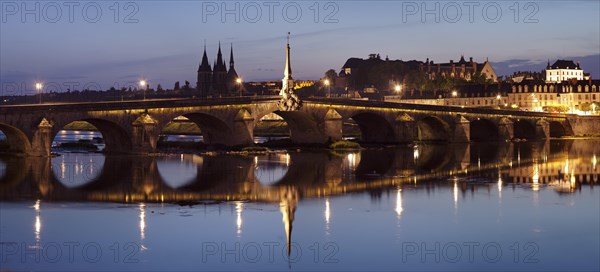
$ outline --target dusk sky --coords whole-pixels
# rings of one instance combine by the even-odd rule
[[[600,77],[600,1],[502,2],[465,2],[343,1],[318,2],[312,1],[281,2],[241,1],[130,1],[71,2],[49,1],[12,2],[3,0],[1,4],[0,45],[0,73],[3,95],[13,91],[15,86],[25,86],[18,89],[32,89],[36,79],[63,87],[72,84],[99,86],[104,89],[135,84],[141,78],[146,78],[153,88],[158,84],[171,89],[175,81],[189,81],[194,86],[205,40],[210,64],[215,60],[219,41],[228,64],[230,44],[233,44],[236,70],[245,81],[278,80],[282,78],[285,59],[286,32],[291,32],[292,66],[295,79],[319,79],[330,67],[338,71],[349,57],[365,58],[373,52],[393,59],[447,62],[452,59],[457,60],[463,55],[479,62],[490,60],[498,75],[505,75],[518,70],[543,70],[548,59],[566,58],[581,62],[582,68],[596,79]],[[423,8],[439,14],[439,23],[434,14],[425,14]],[[39,4],[39,13],[23,11],[34,9]],[[221,12],[226,7],[230,13]]]

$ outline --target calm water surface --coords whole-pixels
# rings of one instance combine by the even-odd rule
[[[264,155],[214,155],[174,154],[154,157],[110,156],[99,153],[65,153],[51,159],[0,157],[0,270],[330,270],[600,270],[600,195],[598,191],[600,141],[582,140],[561,140],[544,142],[456,145],[425,145],[361,150],[355,153],[307,152],[286,152]]]

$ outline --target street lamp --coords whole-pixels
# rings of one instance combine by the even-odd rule
[[[496,98],[498,102],[498,106],[500,107],[501,103],[501,96],[499,93],[496,97]]]
[[[143,91],[143,100],[146,100],[146,96],[147,82],[146,80],[140,80],[139,84]]]
[[[237,78],[236,81],[236,82],[239,86],[238,85],[239,91],[239,96],[242,97],[242,80],[241,78]]]
[[[44,85],[40,82],[36,82],[35,85],[36,90],[39,94],[39,102],[41,105],[42,101],[42,91],[41,93],[43,86]]]
[[[452,91],[451,95],[454,97],[457,97],[458,94],[457,91]]]
[[[330,87],[330,83],[329,79],[326,79],[325,78],[324,83],[327,87],[328,92],[327,95],[328,99],[330,96],[330,90],[329,85]]]

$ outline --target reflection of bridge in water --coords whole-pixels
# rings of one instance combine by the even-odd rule
[[[183,155],[160,157],[122,156],[99,157],[93,164],[65,165],[65,159],[4,157],[0,163],[6,166],[0,184],[0,197],[4,200],[29,198],[49,200],[72,201],[149,202],[169,202],[209,200],[233,201],[240,200],[263,202],[280,202],[282,188],[294,187],[302,198],[312,198],[358,191],[378,189],[423,181],[448,179],[453,176],[464,177],[484,177],[494,180],[500,178],[509,183],[548,183],[562,179],[570,182],[594,184],[598,182],[595,146],[582,141],[539,141],[522,143],[431,145],[407,146],[384,149],[366,149],[358,153],[296,152],[261,155],[221,155],[211,156]],[[80,172],[85,180],[77,181],[72,175]],[[583,153],[590,159],[583,159],[578,155]],[[73,167],[82,168],[74,172]]]
[[[357,153],[297,152],[262,155],[223,155],[211,156],[183,155],[160,157],[120,156],[108,157],[96,168],[97,172],[85,177],[89,179],[79,183],[65,178],[65,173],[88,173],[89,166],[71,171],[65,167],[66,159],[59,157],[54,162],[49,158],[24,158],[10,157],[1,159],[0,200],[5,201],[28,199],[36,200],[34,207],[36,214],[34,226],[37,242],[42,225],[40,204],[46,201],[89,201],[139,203],[140,217],[140,236],[144,241],[146,224],[145,220],[146,202],[177,202],[191,205],[200,204],[204,201],[236,201],[238,236],[241,229],[244,201],[278,203],[280,208],[287,239],[287,255],[291,252],[292,226],[299,200],[305,198],[317,198],[356,192],[367,191],[376,193],[385,189],[395,189],[397,193],[395,211],[399,217],[402,212],[402,189],[408,187],[416,189],[434,186],[447,186],[453,188],[455,208],[460,191],[463,195],[480,187],[488,190],[492,187],[516,186],[524,183],[534,191],[546,184],[554,187],[559,193],[572,192],[583,184],[595,185],[598,181],[596,154],[600,151],[596,142],[572,141],[542,141],[525,143],[442,145],[407,146],[390,149],[367,149]],[[168,171],[181,169],[167,167],[177,161],[183,163],[189,175]],[[328,221],[329,206],[325,205],[325,214]],[[175,179],[169,179],[178,173],[182,174]],[[275,173],[268,171],[273,168],[278,169]]]

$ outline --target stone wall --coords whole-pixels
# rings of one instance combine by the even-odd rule
[[[600,117],[596,116],[568,116],[567,118],[570,124],[574,134],[574,136],[600,136]]]

